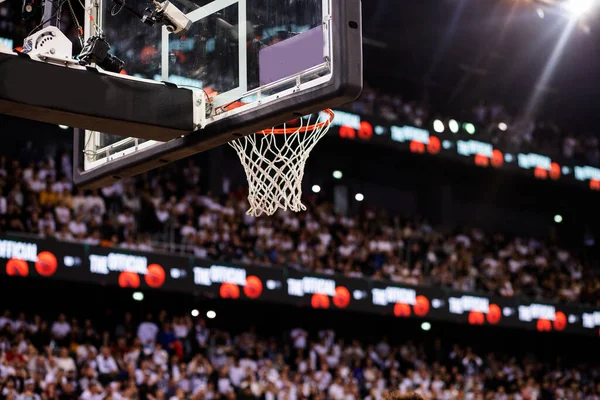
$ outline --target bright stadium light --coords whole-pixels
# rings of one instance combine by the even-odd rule
[[[445,129],[444,123],[441,120],[437,119],[436,119],[433,124],[433,128],[435,132],[439,133],[443,133]]]
[[[474,134],[476,130],[474,125],[471,123],[465,123],[463,124],[463,128],[468,134],[472,135]]]
[[[193,309],[191,312],[191,316],[194,317],[198,317],[199,313],[200,312],[196,309]]]
[[[69,126],[65,125],[58,125],[58,127],[65,130],[69,129]]]
[[[502,131],[506,131],[508,128],[507,124],[503,122],[500,122],[498,125],[498,129]]]
[[[559,224],[560,223],[563,221],[563,217],[559,214],[558,214],[554,216],[554,219],[555,223]]]
[[[458,133],[459,129],[459,125],[457,121],[453,119],[451,119],[448,124],[449,128],[452,133]]]
[[[421,325],[421,329],[424,331],[429,331],[431,328],[431,324],[428,322],[423,322]]]
[[[312,187],[312,191],[315,193],[319,193],[321,191],[321,187],[318,185],[313,185]]]
[[[355,200],[359,202],[362,202],[364,199],[364,195],[361,193],[357,193],[355,196]]]
[[[212,319],[214,319],[216,316],[216,312],[211,310],[208,310],[206,314],[207,318]]]
[[[343,177],[343,173],[341,171],[337,170],[336,169],[333,173],[333,177],[336,179],[341,179]]]
[[[568,0],[565,6],[573,15],[578,16],[586,13],[591,10],[593,4],[593,0]]]
[[[135,301],[143,301],[144,297],[143,293],[141,292],[134,292],[132,296]]]

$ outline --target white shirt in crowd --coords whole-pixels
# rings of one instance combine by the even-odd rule
[[[373,240],[369,242],[369,247],[372,252],[376,252],[383,253],[390,252],[393,250],[391,242],[387,240],[381,239],[377,240]]]
[[[305,349],[307,345],[307,338],[308,334],[304,329],[300,328],[296,328],[291,331],[290,335],[293,341],[295,349]]]
[[[231,381],[226,377],[220,377],[218,381],[218,389],[221,394],[226,394],[232,391]]]
[[[68,228],[69,226],[69,231],[74,235],[79,235],[84,234],[87,232],[87,228],[84,222],[83,221],[79,222],[78,222],[74,220],[69,223]]]
[[[229,378],[231,382],[235,387],[239,387],[243,379],[245,378],[246,374],[243,367],[242,368],[241,364],[237,366],[232,364],[229,368]]]
[[[39,179],[33,179],[29,182],[30,190],[34,192],[39,192],[45,189],[46,185],[44,181],[43,181],[38,178]]]
[[[164,223],[169,219],[170,215],[169,211],[165,209],[163,209],[157,208],[156,212],[156,216],[158,220],[162,223]]]
[[[248,368],[253,371],[256,371],[258,367],[258,366],[257,362],[249,358],[245,358],[240,360],[240,365],[244,370]]]
[[[93,394],[90,390],[85,390],[80,396],[80,400],[103,400],[104,398],[104,393],[101,392]]]
[[[2,328],[7,325],[10,325],[12,328],[14,323],[12,319],[2,316],[0,316],[0,328]]]
[[[76,371],[76,365],[74,361],[71,357],[67,357],[61,358],[63,357],[57,357],[56,360],[56,364],[59,369],[63,369],[65,372],[72,371]]]
[[[164,349],[156,349],[153,356],[153,360],[156,365],[161,366],[164,368],[166,368],[169,356],[166,350]]]
[[[120,214],[119,214],[117,218],[118,222],[120,225],[124,225],[133,224],[135,221],[133,214],[127,215],[129,214],[122,213]]]
[[[54,336],[58,338],[63,338],[67,336],[70,333],[71,329],[70,325],[66,322],[67,321],[63,322],[55,321],[51,327],[51,331]]]
[[[174,333],[177,338],[183,338],[187,337],[188,333],[188,328],[186,324],[175,324],[174,323],[173,328]]]
[[[57,220],[62,224],[66,224],[69,222],[71,213],[69,208],[61,205],[58,205],[54,210]]]
[[[67,181],[61,181],[55,182],[51,185],[51,190],[56,193],[63,193],[65,189],[66,190],[71,191],[72,189],[72,184]]]
[[[211,213],[206,212],[199,216],[199,226],[201,227],[205,227],[209,226],[214,223],[213,222],[214,219]]]
[[[159,330],[157,325],[154,323],[149,321],[145,321],[140,324],[137,332],[137,336],[141,341],[144,345],[154,341]]]
[[[470,248],[471,245],[471,241],[469,237],[463,234],[458,234],[460,235],[456,236],[456,240],[457,242],[462,244],[465,248]]]
[[[210,332],[208,328],[197,325],[196,328],[196,339],[198,344],[204,347],[207,343],[209,338]]]
[[[41,400],[41,396],[36,393],[33,393],[29,396],[28,396],[24,393],[16,397],[19,400]]]
[[[112,356],[105,357],[101,353],[96,359],[98,370],[100,374],[108,374],[118,372],[118,367],[116,362]]]
[[[86,196],[86,206],[87,210],[94,210],[95,213],[100,215],[104,215],[106,211],[106,208],[105,203],[103,198],[97,195],[95,196],[89,195],[91,196]]]
[[[344,387],[336,382],[334,382],[329,388],[328,393],[329,397],[333,400],[342,400],[344,397]]]
[[[314,347],[314,351],[319,355],[319,357],[327,354],[328,350],[327,346],[321,343],[317,343]]]
[[[328,370],[322,371],[324,370],[320,370],[315,373],[315,377],[317,381],[317,384],[320,390],[326,390],[329,386],[332,379],[332,377]]]
[[[197,233],[197,230],[192,226],[186,225],[181,228],[181,232],[180,233],[183,238],[188,238],[189,236],[193,236],[195,237]]]
[[[343,257],[346,258],[351,256],[355,249],[355,246],[350,244],[343,244],[345,245],[341,245],[338,249],[339,254]]]

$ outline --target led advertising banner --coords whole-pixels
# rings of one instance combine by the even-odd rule
[[[344,111],[335,110],[335,117],[328,134],[346,140],[374,143],[391,146],[417,154],[426,154],[461,161],[481,168],[504,169],[518,171],[539,180],[561,181],[584,185],[591,190],[600,192],[600,168],[570,163],[561,163],[546,155],[533,153],[506,152],[479,138],[472,124],[465,124],[473,127],[472,134],[464,133],[457,134],[460,128],[459,122],[452,120],[446,124],[441,121],[436,121],[440,132],[433,132],[427,129],[411,126],[396,126],[392,122],[372,117],[363,117],[357,114]]]
[[[317,309],[342,310],[373,313],[391,318],[413,318],[454,322],[475,325],[499,326],[550,332],[562,332],[600,336],[600,310],[573,304],[551,304],[514,297],[503,297],[453,291],[442,288],[409,286],[386,281],[351,278],[335,275],[321,275],[284,267],[268,267],[217,262],[191,257],[85,245],[76,243],[8,236],[0,236],[0,274],[22,279],[52,279],[114,286],[143,291],[160,290],[202,295],[234,301],[274,302]]]
[[[287,269],[286,288],[286,294],[290,301],[297,305],[304,306],[309,306],[316,309],[346,309],[360,311],[372,311],[372,307],[370,302],[369,287],[367,280],[350,278],[336,275],[326,275],[310,274],[293,269]]]
[[[189,282],[193,291],[212,295],[225,299],[238,300],[236,299],[271,301],[273,302],[286,301],[284,274],[284,269],[262,267],[246,265],[246,266],[215,263],[206,260],[194,259]]]
[[[373,281],[370,290],[370,302],[372,310],[381,314],[393,316],[399,318],[407,318],[412,317],[434,319],[447,320],[449,316],[448,309],[448,300],[443,291],[425,287],[414,287],[382,281]]]
[[[96,246],[90,246],[86,252],[86,261],[81,267],[82,271],[78,276],[83,280],[99,281],[103,284],[117,285],[124,288],[139,289],[159,289],[190,292],[189,283],[191,278],[189,274],[189,263],[187,258],[155,253],[148,253]]]
[[[52,240],[34,240],[27,238],[8,237],[0,236],[0,272],[9,276],[28,278],[32,277],[46,279],[79,280],[73,277],[79,275],[79,270],[86,264],[84,246],[80,245],[73,245]]]

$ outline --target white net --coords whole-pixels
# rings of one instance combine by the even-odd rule
[[[314,117],[300,118],[300,127],[289,128],[285,125],[281,130],[275,128],[252,134],[228,143],[236,150],[246,174],[249,186],[248,202],[250,206],[246,214],[257,217],[263,214],[272,215],[279,209],[297,212],[307,210],[301,200],[302,192],[302,181],[306,162],[312,150],[319,140],[326,135],[334,116],[333,111],[327,110]]]

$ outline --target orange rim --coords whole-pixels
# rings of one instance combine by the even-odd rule
[[[319,123],[310,125],[303,127],[299,127],[294,128],[292,127],[288,128],[268,129],[263,130],[255,133],[260,134],[292,134],[298,132],[304,132],[313,131],[321,129],[326,126],[331,124],[335,115],[332,109],[326,109],[322,112],[328,114],[328,119]]]

